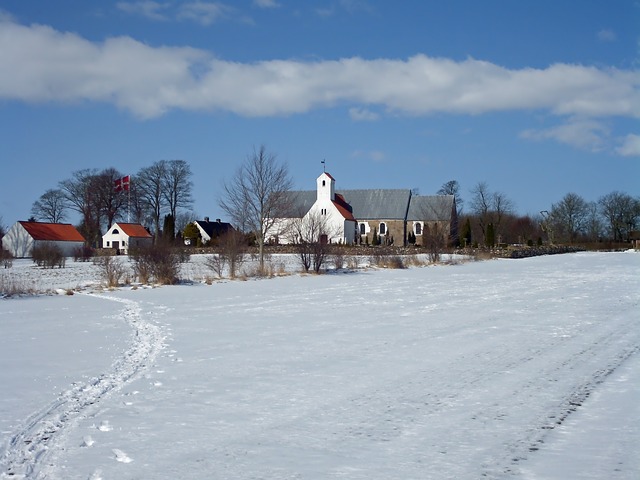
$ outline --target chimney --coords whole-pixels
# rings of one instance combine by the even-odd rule
[[[207,223],[209,223],[209,217],[204,217],[204,221]]]
[[[219,219],[216,219],[217,224],[218,223],[221,223],[221,219],[217,218]]]

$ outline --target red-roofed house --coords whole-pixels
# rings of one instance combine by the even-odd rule
[[[119,253],[128,254],[130,248],[143,247],[152,245],[153,241],[152,235],[140,224],[124,223],[114,223],[103,237],[103,247],[117,250]]]
[[[2,247],[9,252],[16,258],[32,257],[33,248],[43,244],[52,245],[59,247],[65,256],[72,256],[75,250],[82,247],[85,243],[85,239],[72,224],[66,224],[35,222],[19,221],[11,227],[7,233],[2,239]]]

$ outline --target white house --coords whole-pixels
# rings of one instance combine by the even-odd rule
[[[129,223],[114,223],[102,238],[104,248],[114,249],[120,253],[127,254],[131,248],[150,246],[153,242],[153,237],[142,225]]]
[[[16,258],[32,257],[33,248],[43,245],[53,245],[59,248],[62,252],[64,256],[73,256],[76,250],[83,247],[86,241],[73,225],[52,223],[19,221],[14,224],[2,239],[2,247],[9,252]]]

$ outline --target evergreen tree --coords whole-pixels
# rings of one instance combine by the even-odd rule
[[[487,226],[486,235],[486,245],[490,247],[494,247],[495,245],[495,231],[494,224],[490,222]]]
[[[374,229],[372,239],[372,243],[370,243],[374,246],[376,246],[380,244],[380,240],[377,232],[377,228],[375,226]]]
[[[194,246],[198,244],[200,237],[200,233],[198,227],[193,223],[188,223],[184,229],[182,235],[185,240],[190,240],[190,245]]]
[[[462,236],[462,237],[465,241],[465,246],[468,246],[472,244],[472,233],[470,220],[468,217],[463,227]]]
[[[164,216],[163,233],[163,239],[168,243],[172,243],[175,238],[175,221],[173,215],[169,214]]]

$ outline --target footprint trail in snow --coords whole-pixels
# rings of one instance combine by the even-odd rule
[[[22,424],[10,437],[8,443],[0,451],[0,478],[5,479],[28,478],[44,479],[49,478],[48,469],[52,467],[50,459],[54,457],[62,436],[66,429],[88,415],[103,398],[113,391],[121,388],[135,377],[151,367],[155,358],[164,345],[164,335],[161,328],[147,321],[141,313],[141,308],[137,302],[105,295],[87,294],[95,297],[121,303],[124,307],[120,315],[134,330],[133,343],[123,356],[112,365],[109,371],[84,383],[76,383],[68,390],[60,394],[57,399],[26,419]],[[126,463],[133,461],[123,452],[114,448],[115,460]],[[89,447],[95,443],[91,436],[85,436],[82,443],[82,447]],[[113,427],[105,420],[98,428],[101,431],[110,431]],[[91,478],[100,478],[100,472],[95,472],[97,476]]]

